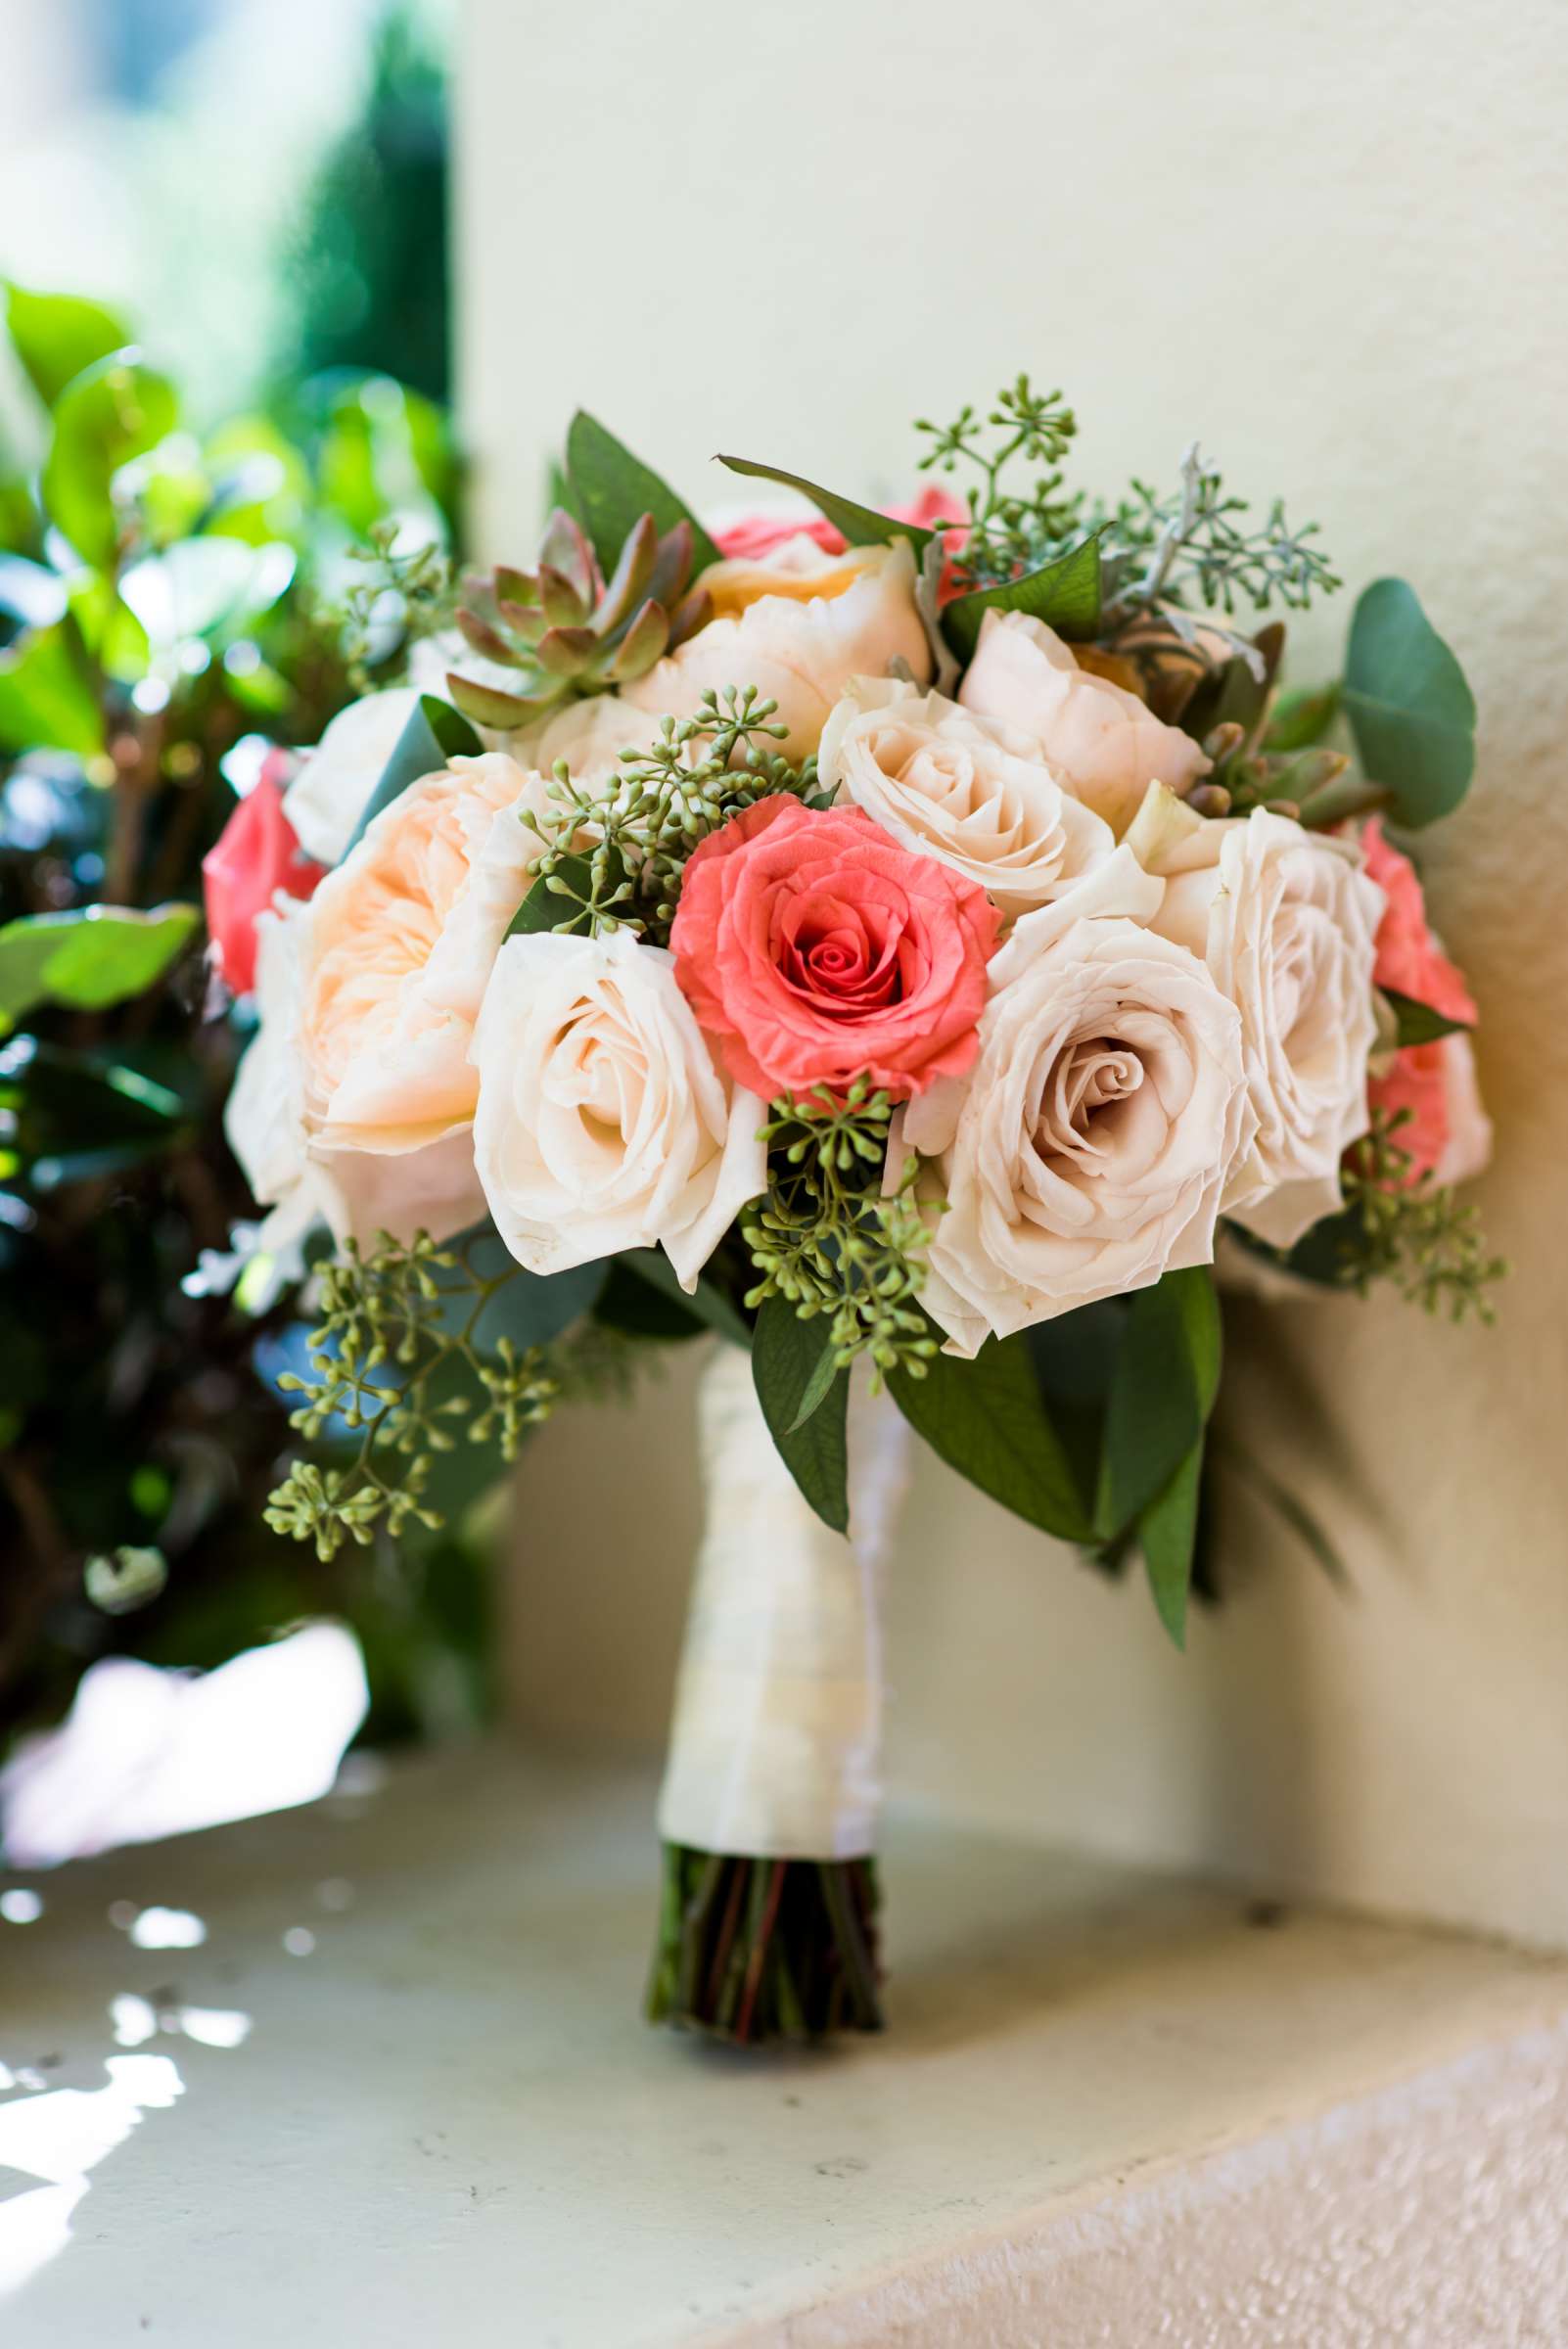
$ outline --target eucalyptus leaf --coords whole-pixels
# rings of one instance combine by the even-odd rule
[[[40,399],[50,408],[78,374],[131,341],[127,326],[119,316],[97,302],[78,296],[36,292],[8,281],[6,285],[6,325],[14,350]]]
[[[173,431],[179,414],[175,391],[167,378],[145,365],[136,349],[127,347],[99,360],[66,386],[55,406],[53,436],[40,483],[44,507],[77,554],[102,571],[114,568],[121,528],[113,493],[114,479],[125,464],[150,450]]]
[[[765,480],[794,489],[806,496],[839,530],[851,546],[889,544],[901,537],[909,541],[918,566],[928,541],[936,534],[930,530],[870,509],[786,470],[747,459],[722,454],[717,461],[738,475]]]
[[[766,1299],[759,1312],[752,1356],[754,1385],[775,1445],[806,1499],[822,1521],[837,1532],[847,1533],[849,1525],[847,1410],[848,1371],[834,1371],[828,1324],[822,1315],[804,1320],[787,1301],[776,1296]],[[826,1386],[819,1385],[823,1359],[827,1362]],[[807,1400],[820,1386],[813,1408],[807,1409]]]
[[[939,1456],[1004,1506],[1057,1539],[1084,1544],[1093,1539],[1093,1521],[1044,1400],[1028,1349],[1021,1337],[989,1340],[971,1361],[940,1353],[927,1363],[923,1378],[899,1368],[888,1375],[888,1387],[901,1412]]]
[[[597,1261],[547,1275],[534,1274],[518,1266],[492,1222],[471,1227],[445,1245],[460,1258],[459,1266],[433,1272],[438,1290],[452,1292],[450,1304],[437,1304],[432,1324],[449,1333],[467,1321],[476,1304],[469,1287],[471,1278],[501,1283],[479,1310],[472,1326],[473,1342],[481,1353],[494,1353],[501,1339],[508,1338],[520,1353],[548,1343],[592,1310],[606,1277],[607,1264]]]
[[[1095,1517],[1099,1537],[1108,1539],[1132,1522],[1167,1486],[1185,1455],[1199,1442],[1218,1391],[1222,1344],[1220,1315],[1212,1276],[1206,1266],[1167,1272],[1159,1282],[1133,1294],[1109,1396]]]
[[[1386,578],[1373,582],[1359,599],[1350,632],[1342,699],[1366,777],[1389,791],[1393,819],[1407,828],[1420,828],[1450,813],[1462,800],[1474,770],[1475,704],[1457,659],[1428,620],[1412,588],[1402,579]]]
[[[1395,990],[1384,989],[1382,992],[1398,1020],[1398,1042],[1401,1048],[1425,1044],[1456,1033],[1467,1033],[1472,1023],[1450,1018],[1428,1005]]]
[[[432,695],[421,695],[360,816],[348,846],[355,845],[372,820],[416,781],[442,770],[453,757],[478,755],[484,747],[470,723],[450,705]]]
[[[579,409],[569,428],[566,461],[576,512],[592,543],[603,576],[609,578],[629,532],[644,513],[651,514],[661,536],[684,520],[692,527],[694,567],[698,572],[719,559],[719,550],[693,513],[657,474],[645,466],[593,417]]]
[[[1042,568],[1010,582],[960,596],[945,606],[941,620],[945,635],[962,662],[973,659],[987,612],[1020,612],[1040,620],[1065,638],[1085,640],[1093,637],[1099,622],[1101,603],[1101,561],[1097,534]]]
[[[1184,1455],[1164,1490],[1142,1507],[1138,1520],[1138,1535],[1151,1590],[1160,1619],[1177,1648],[1184,1648],[1187,1603],[1196,1544],[1204,1442],[1202,1435]]]
[[[199,917],[195,906],[172,903],[149,912],[95,903],[81,910],[26,917],[0,927],[0,1033],[37,1005],[51,1002],[78,1009],[101,1009],[140,993],[161,976],[193,936]]]

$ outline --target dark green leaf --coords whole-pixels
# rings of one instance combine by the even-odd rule
[[[103,718],[83,657],[77,628],[64,620],[58,624],[25,632],[0,654],[0,749],[16,751],[44,748],[65,750],[86,760],[101,755],[105,747]]]
[[[1449,1018],[1432,1007],[1395,990],[1384,989],[1383,992],[1398,1019],[1398,1044],[1403,1047],[1425,1044],[1455,1033],[1467,1032],[1471,1023]]]
[[[888,544],[900,537],[909,541],[918,567],[923,550],[933,533],[930,530],[885,515],[824,488],[789,471],[755,461],[723,455],[717,461],[738,475],[766,480],[802,492],[841,532],[850,545]]]
[[[759,1311],[752,1357],[754,1385],[775,1445],[810,1508],[833,1530],[846,1534],[849,1526],[847,1416],[848,1372],[831,1370],[831,1341],[823,1316],[804,1321],[786,1300],[770,1296]],[[826,1390],[807,1416],[804,1406],[817,1380],[824,1354],[830,1366]]]
[[[986,612],[1019,611],[1044,622],[1065,638],[1091,639],[1099,623],[1101,596],[1101,562],[1097,535],[1039,570],[1004,584],[967,594],[948,602],[942,614],[943,630],[960,661],[968,663],[975,653]]]
[[[135,349],[123,349],[96,362],[68,386],[55,405],[53,438],[40,482],[44,506],[74,550],[87,562],[104,571],[114,566],[121,524],[112,497],[113,479],[126,463],[156,446],[175,428],[178,411],[176,393],[166,378],[144,365]]]
[[[1266,751],[1290,754],[1320,744],[1332,726],[1340,708],[1340,685],[1335,681],[1323,686],[1294,689],[1280,693],[1272,707],[1264,739]]]
[[[188,942],[199,921],[195,906],[171,904],[147,912],[97,904],[78,911],[26,917],[0,928],[0,1032],[37,1004],[51,1001],[81,1009],[100,1009],[142,992],[161,975]]]
[[[448,704],[432,695],[423,695],[411,714],[356,825],[349,846],[355,845],[375,816],[417,780],[442,770],[453,757],[478,755],[483,747],[479,737],[463,716]]]
[[[1108,1402],[1096,1516],[1097,1532],[1106,1539],[1132,1522],[1171,1480],[1185,1455],[1198,1443],[1218,1390],[1221,1353],[1220,1316],[1210,1270],[1201,1267],[1167,1273],[1157,1284],[1134,1293]]]
[[[8,281],[6,288],[7,327],[19,360],[43,403],[52,408],[63,391],[82,371],[131,341],[124,321],[101,304],[77,296],[33,292]]]
[[[1138,1534],[1150,1587],[1162,1622],[1177,1648],[1184,1648],[1187,1601],[1196,1541],[1204,1443],[1201,1435],[1182,1459],[1164,1490],[1144,1506],[1138,1518]]]
[[[558,860],[555,875],[536,877],[510,924],[507,935],[529,935],[562,930],[569,935],[582,934],[587,928],[586,904],[592,895],[593,877],[587,857],[564,853]],[[568,922],[575,900],[579,904],[579,911]],[[552,887],[552,881],[566,883],[566,888]]]
[[[683,1307],[731,1343],[748,1350],[754,1341],[751,1327],[717,1283],[701,1276],[694,1293],[683,1290],[671,1265],[662,1250],[637,1250],[624,1253],[616,1262]]]
[[[567,466],[578,514],[592,543],[603,576],[610,576],[627,535],[644,513],[651,513],[661,536],[684,520],[692,526],[695,570],[700,571],[719,558],[719,551],[693,513],[658,475],[642,464],[595,419],[579,409],[568,434]]]
[[[990,1338],[972,1361],[939,1353],[919,1379],[900,1369],[889,1374],[888,1385],[901,1412],[937,1453],[972,1483],[1023,1518],[1055,1537],[1082,1544],[1094,1537],[1091,1517],[1044,1401],[1026,1344],[1018,1337],[1002,1341]]]
[[[1389,790],[1394,820],[1408,828],[1419,828],[1451,812],[1461,802],[1474,770],[1474,700],[1456,658],[1428,621],[1413,590],[1403,579],[1384,578],[1371,584],[1357,602],[1347,654],[1343,703],[1366,777]]]
[[[683,1298],[677,1300],[627,1268],[625,1259],[611,1259],[604,1285],[594,1305],[594,1318],[609,1327],[635,1338],[672,1342],[683,1341],[705,1335],[706,1323]]]

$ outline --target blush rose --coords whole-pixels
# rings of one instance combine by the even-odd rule
[[[688,863],[671,939],[679,984],[736,1083],[765,1098],[824,1086],[841,1093],[858,1074],[900,1099],[970,1067],[999,918],[981,889],[931,858],[908,854],[858,809],[808,809],[791,796],[761,800],[702,845]]]

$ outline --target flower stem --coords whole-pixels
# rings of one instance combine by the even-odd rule
[[[876,1925],[879,1897],[875,1861],[868,1857],[835,1863],[714,1854],[666,1843],[659,1935],[646,2000],[647,2020],[699,2031],[740,2047],[818,2039],[837,2029],[874,2031],[882,2029]]]

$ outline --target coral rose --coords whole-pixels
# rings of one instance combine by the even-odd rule
[[[325,867],[306,858],[286,810],[283,779],[290,762],[288,753],[271,752],[255,784],[234,809],[216,843],[203,859],[204,899],[213,966],[235,994],[249,993],[255,986],[257,917],[270,908],[279,891],[291,898],[308,898],[325,876]]]
[[[1480,1098],[1472,1043],[1467,1034],[1454,1033],[1430,1042],[1399,1050],[1385,1072],[1373,1077],[1368,1089],[1369,1107],[1390,1117],[1408,1113],[1392,1137],[1410,1160],[1407,1180],[1413,1185],[1429,1175],[1438,1185],[1460,1184],[1483,1172],[1491,1160],[1493,1129]]]
[[[765,1098],[824,1085],[839,1093],[860,1073],[899,1098],[917,1093],[940,1077],[960,1074],[972,1063],[998,916],[979,888],[929,857],[909,855],[858,809],[811,810],[785,794],[761,801],[704,843],[688,863],[671,939],[679,983],[737,1083]]]
[[[1477,1021],[1477,1010],[1461,972],[1443,952],[1429,925],[1421,885],[1412,862],[1385,839],[1380,818],[1374,816],[1366,822],[1360,837],[1365,871],[1384,893],[1385,907],[1376,932],[1374,982],[1380,988],[1398,992],[1432,1008],[1446,1018],[1468,1025]]]

